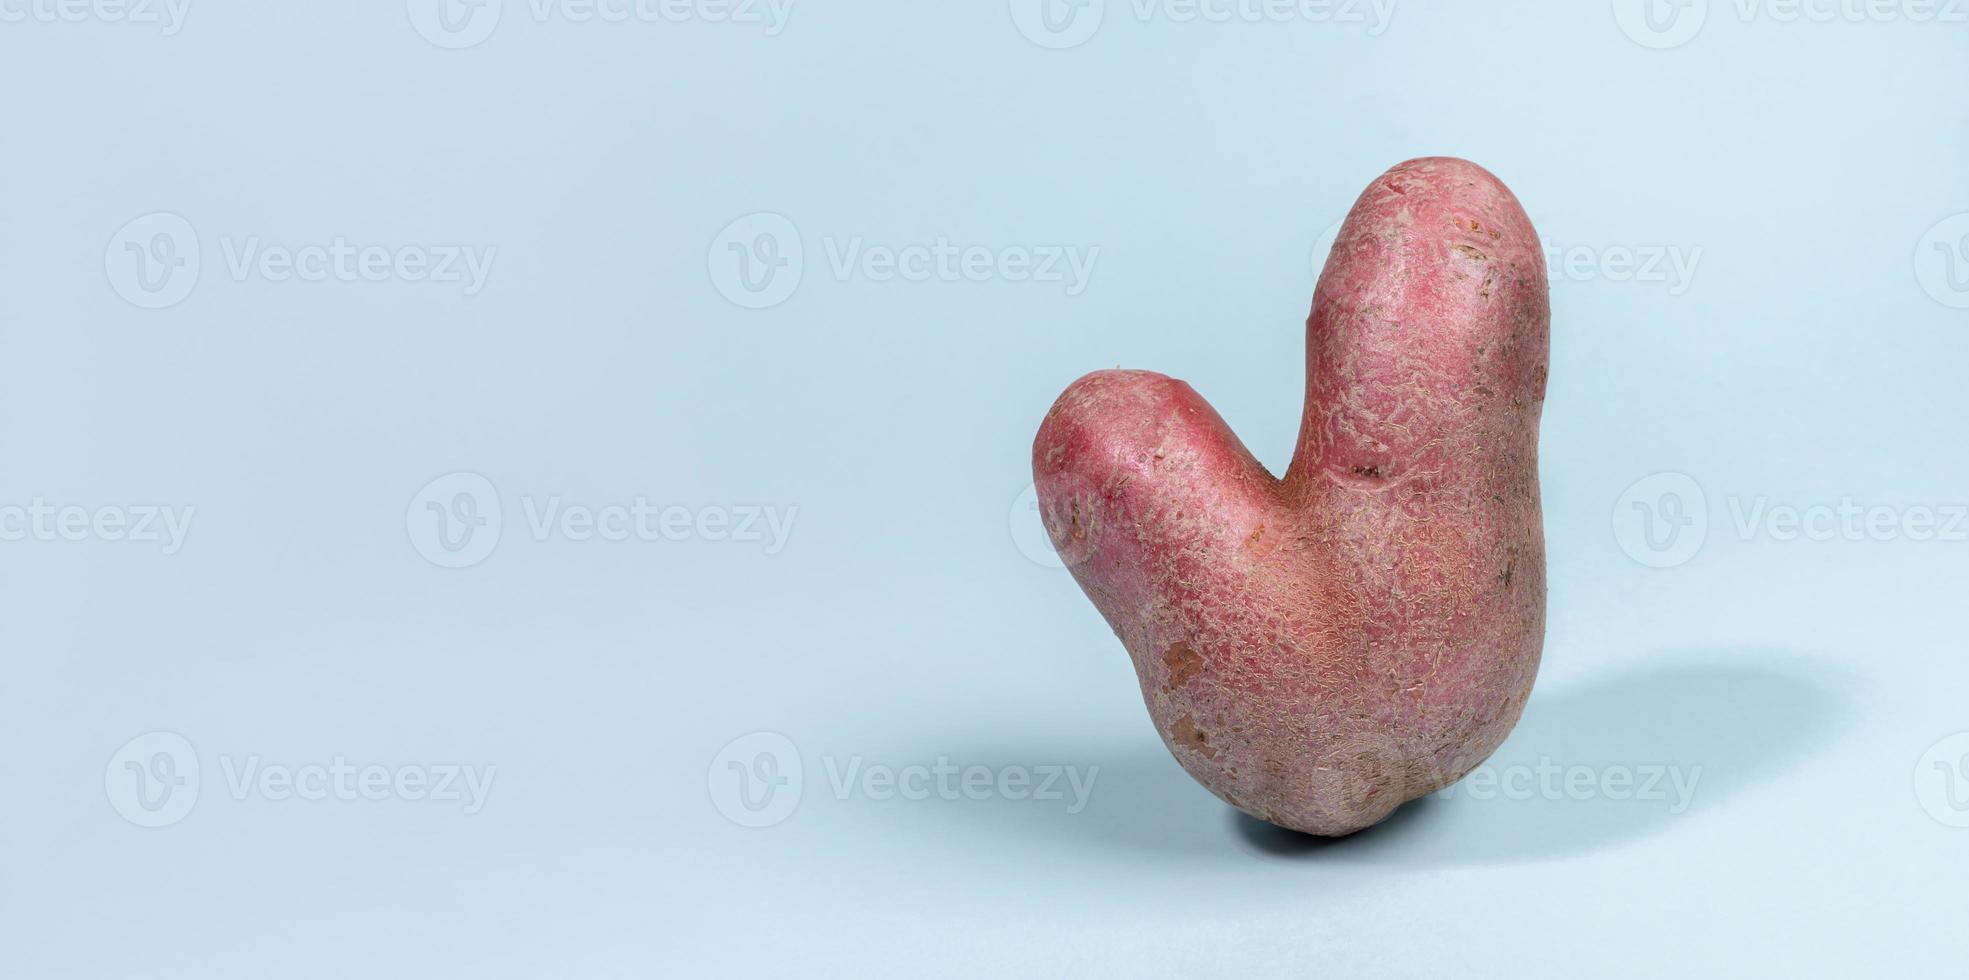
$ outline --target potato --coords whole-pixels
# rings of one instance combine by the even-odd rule
[[[1429,157],[1400,164],[1371,183],[1346,219],[1317,287],[1307,329],[1309,378],[1296,454],[1282,480],[1258,463],[1212,408],[1184,382],[1146,371],[1100,371],[1075,381],[1048,411],[1032,448],[1041,517],[1071,572],[1129,650],[1153,724],[1182,767],[1224,801],[1260,819],[1307,833],[1340,836],[1377,823],[1402,803],[1454,783],[1494,751],[1517,721],[1532,687],[1542,648],[1546,586],[1536,451],[1549,354],[1549,290],[1541,245],[1517,198],[1489,172],[1464,160]]]

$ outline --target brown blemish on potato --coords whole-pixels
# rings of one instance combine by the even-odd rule
[[[1455,244],[1452,248],[1470,258],[1480,261],[1485,261],[1489,258],[1484,252],[1472,246],[1464,244]]]
[[[1203,669],[1203,658],[1185,644],[1178,643],[1168,648],[1164,655],[1163,659],[1169,673],[1164,690],[1173,691],[1181,687],[1198,674]]]
[[[1186,714],[1179,718],[1172,727],[1170,733],[1173,741],[1178,745],[1200,753],[1209,758],[1215,759],[1219,752],[1208,745],[1207,735],[1196,726],[1191,716]]]

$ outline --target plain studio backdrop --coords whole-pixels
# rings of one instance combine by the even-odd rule
[[[283,4],[220,0],[0,0],[0,186],[0,644],[1,974],[11,977],[1226,975],[1850,975],[1959,968],[1959,883],[1969,871],[1969,670],[1959,624],[1969,572],[1969,455],[1962,451],[1969,338],[1969,5],[1758,0],[1270,3],[1263,0],[879,3],[520,0]],[[1541,449],[1551,599],[1543,669],[1520,728],[1479,775],[1357,837],[1324,845],[1244,820],[1185,776],[1150,727],[1124,650],[1049,551],[1030,500],[1029,440],[1054,396],[1080,373],[1121,364],[1187,379],[1275,471],[1290,455],[1303,391],[1303,323],[1331,229],[1377,173],[1421,155],[1462,155],[1495,171],[1526,204],[1552,257],[1553,349]]]

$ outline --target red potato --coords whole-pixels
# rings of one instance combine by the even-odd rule
[[[1430,157],[1400,164],[1371,183],[1347,217],[1319,281],[1307,326],[1309,379],[1297,449],[1283,480],[1272,476],[1187,383],[1145,371],[1100,371],[1073,382],[1049,411],[1034,443],[1033,464],[1042,517],[1056,548],[1131,655],[1152,720],[1169,749],[1192,776],[1231,805],[1266,821],[1312,834],[1343,835],[1377,823],[1402,803],[1454,783],[1492,753],[1515,725],[1532,687],[1543,642],[1546,584],[1536,451],[1549,354],[1548,280],[1538,236],[1514,195],[1489,172],[1464,160]]]

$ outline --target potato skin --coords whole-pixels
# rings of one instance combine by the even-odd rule
[[[1546,588],[1536,451],[1549,354],[1549,291],[1540,241],[1515,197],[1492,175],[1469,161],[1428,157],[1400,164],[1371,183],[1346,219],[1319,283],[1307,327],[1309,383],[1297,452],[1283,480],[1271,476],[1188,384],[1148,371],[1100,371],[1073,382],[1047,414],[1033,446],[1033,466],[1042,517],[1062,558],[1131,654],[1152,720],[1171,752],[1194,778],[1233,806],[1282,827],[1340,836],[1379,822],[1401,803],[1450,785],[1492,753],[1513,727],[1530,692],[1542,649]]]

